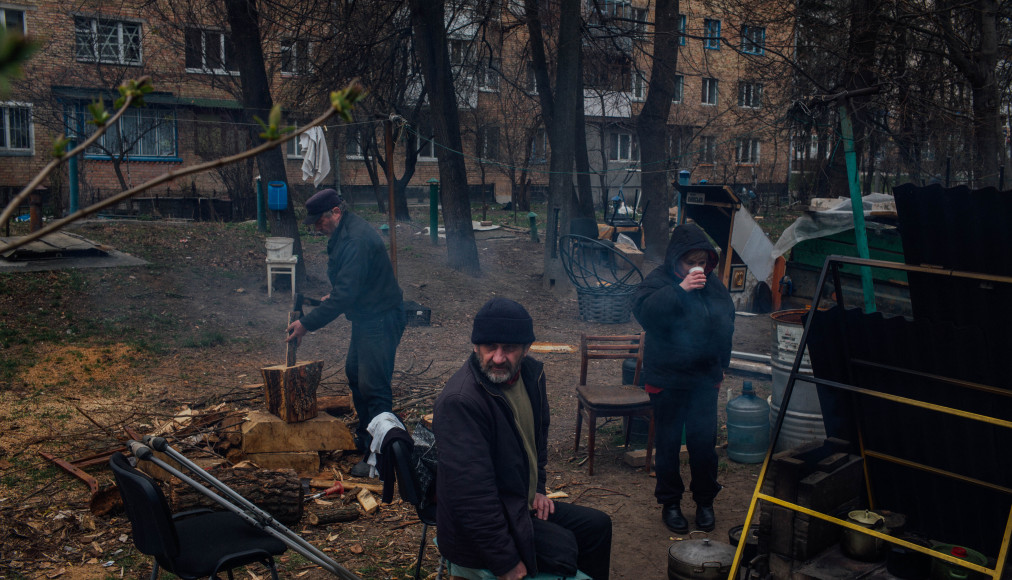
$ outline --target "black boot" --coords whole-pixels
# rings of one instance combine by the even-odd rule
[[[689,528],[687,520],[683,515],[679,503],[669,503],[663,505],[662,512],[662,520],[668,529],[677,534],[684,534],[688,532]]]
[[[695,521],[696,527],[701,530],[707,532],[712,531],[715,527],[715,514],[712,506],[707,506],[699,505],[696,510]]]

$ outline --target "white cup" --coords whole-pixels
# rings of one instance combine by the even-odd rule
[[[689,274],[691,274],[698,271],[699,272],[704,272],[704,268],[697,266],[695,267],[694,267],[689,270]]]

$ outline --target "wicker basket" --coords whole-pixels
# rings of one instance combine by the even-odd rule
[[[616,324],[628,322],[631,314],[633,298],[636,288],[633,284],[628,286],[610,286],[595,288],[577,287],[579,313],[581,320],[610,324]]]

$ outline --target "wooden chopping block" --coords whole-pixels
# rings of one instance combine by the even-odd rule
[[[268,411],[289,423],[305,421],[317,416],[317,400],[316,393],[322,373],[323,361],[300,362],[292,366],[282,364],[260,369],[264,380],[266,405]]]

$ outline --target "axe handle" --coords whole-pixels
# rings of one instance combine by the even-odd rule
[[[297,345],[297,340],[295,340],[286,342],[286,365],[290,367],[296,365]],[[298,311],[292,311],[289,315],[289,325],[299,319],[302,313]]]

